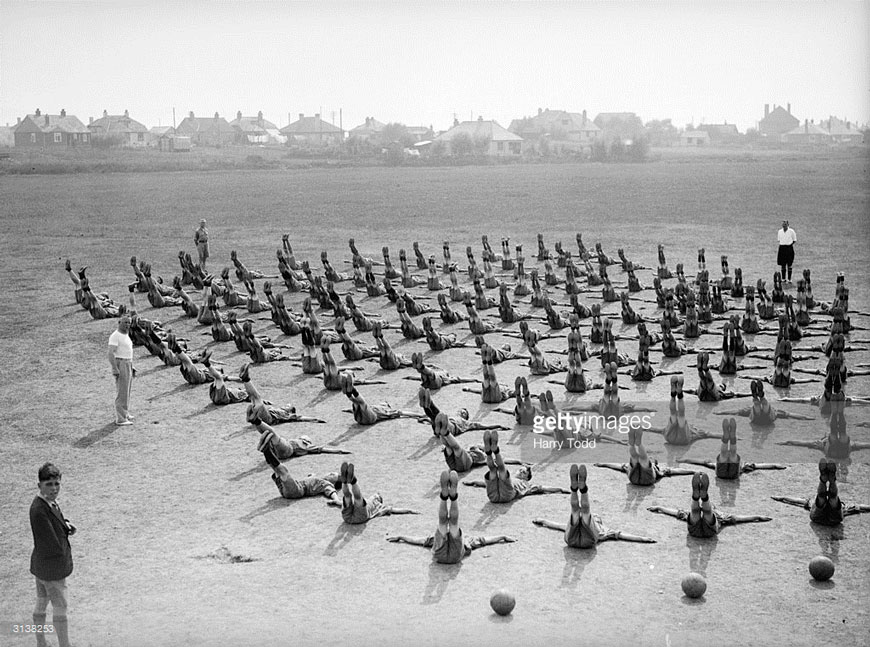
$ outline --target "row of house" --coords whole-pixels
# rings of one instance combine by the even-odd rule
[[[39,109],[27,115],[12,129],[15,147],[47,149],[103,143],[133,148],[151,146],[170,151],[189,150],[191,146],[264,145],[281,145],[292,143],[309,146],[336,146],[347,139],[380,143],[387,124],[367,116],[364,123],[346,132],[318,115],[308,116],[301,112],[295,120],[288,114],[288,125],[281,128],[264,117],[261,110],[256,116],[245,116],[239,111],[231,122],[216,112],[210,117],[197,117],[192,111],[174,128],[168,126],[149,128],[131,117],[126,109],[122,115],[111,115],[105,110],[99,119],[90,118],[87,125],[62,109],[58,115],[43,114]],[[454,121],[453,127],[437,135],[428,127],[407,127],[403,130],[417,145],[441,144],[449,155],[460,141],[467,147],[470,140],[473,152],[497,156],[519,156],[530,149],[588,154],[595,142],[617,138],[627,144],[649,132],[640,118],[632,112],[600,113],[592,121],[585,111],[575,112],[539,108],[536,115],[513,120],[507,129],[494,120]],[[764,105],[764,117],[757,123],[760,137],[784,143],[862,143],[864,134],[856,125],[832,116],[817,123],[805,120],[803,125],[791,113],[791,106]],[[728,145],[741,140],[737,126],[726,124],[704,124],[679,132],[671,126],[671,139],[683,146]]]
[[[785,107],[774,105],[772,111],[769,104],[764,104],[764,118],[759,121],[758,129],[761,136],[776,139],[784,143],[863,143],[863,132],[856,124],[831,116],[826,120],[822,120],[817,124],[812,120],[805,120],[802,126],[800,120],[791,113],[791,104],[787,103]]]
[[[14,146],[28,148],[49,148],[88,145],[102,141],[129,148],[157,146],[171,150],[189,149],[190,145],[219,146],[234,144],[285,144],[291,139],[323,144],[336,144],[343,138],[343,130],[321,119],[319,113],[310,118],[301,113],[298,120],[280,129],[273,123],[264,118],[262,111],[255,116],[245,116],[238,112],[235,119],[229,122],[217,113],[212,117],[198,117],[192,112],[175,127],[166,126],[149,129],[143,124],[131,118],[127,110],[121,115],[110,115],[106,110],[99,119],[90,118],[87,126],[75,116],[68,115],[63,108],[58,115],[43,114],[39,108],[33,113],[19,119],[17,125],[12,129]]]

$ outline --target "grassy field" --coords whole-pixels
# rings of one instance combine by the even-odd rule
[[[532,526],[531,518],[565,519],[569,512],[567,495],[532,497],[501,506],[489,503],[483,490],[459,486],[465,534],[512,534],[518,543],[481,548],[457,567],[434,564],[425,549],[385,542],[389,534],[426,535],[434,530],[443,457],[427,426],[401,419],[363,428],[354,424],[343,395],[323,390],[321,380],[283,362],[253,367],[253,380],[269,400],[327,420],[326,425],[281,425],[280,432],[350,449],[364,493],[381,492],[388,503],[420,509],[421,516],[394,516],[351,527],[319,499],[288,501],[279,498],[240,405],[212,406],[205,387],[189,387],[178,372],[137,349],[132,428],[112,425],[114,391],[104,346],[115,322],[93,320],[74,303],[63,261],[86,266],[94,289],[126,300],[131,254],[148,261],[167,281],[178,271],[177,250],[192,250],[193,230],[206,217],[212,239],[212,269],[228,264],[231,249],[251,268],[276,273],[275,250],[288,232],[296,255],[318,269],[321,249],[341,272],[351,236],[365,255],[377,258],[387,244],[394,260],[416,240],[428,256],[450,240],[454,259],[464,266],[466,244],[480,257],[480,235],[521,243],[532,267],[537,233],[574,251],[576,232],[614,257],[621,246],[631,260],[655,268],[657,243],[664,243],[671,270],[680,261],[694,275],[698,248],[704,247],[712,279],[720,277],[719,256],[727,253],[732,269],[742,267],[746,284],[773,279],[777,229],[786,217],[798,233],[796,269],[812,268],[816,299],[831,301],[837,272],[845,272],[853,311],[870,311],[868,159],[860,156],[675,159],[642,165],[532,165],[450,168],[362,168],[0,176],[1,276],[9,304],[0,311],[0,347],[8,361],[0,377],[0,419],[4,428],[0,464],[0,555],[0,622],[29,622],[33,595],[28,563],[32,543],[27,517],[39,465],[53,459],[64,471],[63,511],[80,529],[73,543],[71,634],[75,645],[199,645],[326,644],[350,637],[358,645],[422,644],[540,645],[567,639],[610,645],[770,644],[827,645],[864,644],[870,636],[870,515],[851,517],[839,528],[812,527],[804,511],[770,501],[772,493],[811,497],[818,483],[817,450],[775,446],[781,439],[815,439],[827,433],[827,421],[778,422],[773,430],[752,429],[744,417],[737,421],[743,459],[776,453],[789,470],[745,475],[739,482],[715,481],[710,498],[728,513],[770,515],[773,522],[726,528],[714,541],[688,538],[683,523],[645,511],[649,505],[689,506],[689,479],[663,479],[653,489],[630,486],[622,474],[590,467],[592,508],[612,527],[655,537],[657,545],[609,542],[590,552],[566,548],[559,534]],[[247,359],[230,343],[216,344],[177,309],[156,311],[138,294],[142,315],[161,320],[197,348],[209,345],[230,374]],[[359,387],[367,400],[418,409],[411,369],[388,373],[366,363],[364,376],[380,375],[389,385]],[[870,451],[858,451],[839,467],[842,499],[870,504]],[[476,396],[449,385],[433,397],[449,413],[466,406],[475,419],[513,424]],[[648,451],[662,463],[716,456],[718,440],[676,449],[647,434]],[[623,376],[624,400],[666,409],[667,378],[638,386]],[[480,375],[480,360],[467,349],[426,355],[428,360],[456,375]],[[690,421],[712,432],[722,423],[714,411],[736,406],[687,399]],[[295,476],[336,470],[339,456],[309,456],[285,463]],[[702,601],[683,599],[679,580],[692,569],[706,573],[709,591]],[[824,553],[838,564],[832,584],[808,582],[807,562]],[[516,593],[518,607],[508,619],[490,613],[489,594],[502,586]],[[567,486],[569,462],[557,461],[535,468],[534,482]],[[852,440],[870,442],[867,408],[851,407],[846,413]],[[595,401],[596,391],[579,398],[535,377],[532,392],[552,388],[557,404]],[[392,303],[357,295],[363,309],[397,321]],[[529,431],[518,428],[503,434],[505,455],[516,456]],[[286,338],[261,314],[254,329],[301,350],[299,338]],[[399,353],[429,349],[391,330],[385,334]],[[522,361],[495,367],[502,384],[530,371]],[[870,397],[870,377],[854,377],[848,383],[848,395]],[[673,362],[695,386],[693,358]],[[795,386],[789,395],[816,395],[819,383]],[[870,361],[870,351],[849,353],[849,366]],[[585,368],[594,381],[601,381],[600,363],[592,359]],[[463,447],[481,441],[478,431],[459,438]],[[617,303],[604,307],[621,331]],[[0,644],[23,645],[29,641],[6,634]],[[654,304],[635,303],[635,308],[655,318]],[[614,284],[625,286],[625,274],[612,267]],[[302,295],[292,294],[286,304],[299,311]],[[636,342],[624,341],[619,349],[635,356]],[[733,389],[749,391],[744,380],[727,379]],[[557,338],[542,345],[548,351],[565,348]],[[870,328],[870,318],[853,313],[853,322]],[[792,405],[789,410],[818,415],[810,406]],[[591,463],[601,456],[591,453],[571,459]],[[443,326],[467,338],[466,326]],[[520,343],[493,334],[490,343]],[[640,272],[641,283],[652,285],[652,273]],[[583,302],[601,301],[592,291]],[[718,336],[700,340],[715,347]]]

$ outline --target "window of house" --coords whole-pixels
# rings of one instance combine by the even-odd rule
[[[138,133],[138,141],[144,141],[144,133]]]
[[[85,144],[86,143],[89,141],[89,134],[83,134],[82,136],[82,140]]]
[[[31,143],[36,143],[36,135],[35,133],[31,133],[30,138]]]
[[[502,152],[504,149],[504,142],[500,141],[498,142],[497,143],[497,151]]]
[[[521,143],[519,142],[510,142],[509,146],[510,148],[510,152],[513,154],[520,154],[521,152]]]
[[[62,134],[60,133],[54,133],[54,142],[57,143],[62,143]]]

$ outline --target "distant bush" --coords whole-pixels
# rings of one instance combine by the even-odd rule
[[[443,140],[439,140],[433,142],[430,147],[429,152],[430,156],[434,158],[440,158],[445,156],[446,152],[446,145]]]
[[[452,155],[456,157],[463,157],[472,155],[475,150],[475,144],[472,138],[468,133],[460,132],[453,136],[450,142],[450,150]]]
[[[385,161],[388,166],[401,166],[405,160],[405,157],[402,146],[399,142],[394,142],[386,147]]]
[[[491,142],[491,138],[487,136],[476,136],[473,138],[473,142],[474,152],[478,155],[484,155],[488,152]]]
[[[123,137],[119,136],[95,136],[91,138],[91,144],[93,148],[100,149],[119,148],[123,146],[125,142]]]
[[[599,140],[594,143],[592,149],[592,157],[593,161],[604,162],[643,162],[648,160],[650,148],[649,141],[645,136],[639,136],[627,143],[618,137],[614,137],[609,143],[604,140]]]
[[[272,166],[272,164],[266,160],[263,156],[259,155],[249,155],[245,158],[245,162],[247,166],[257,169],[261,169],[268,168]]]

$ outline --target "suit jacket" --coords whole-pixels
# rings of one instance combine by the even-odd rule
[[[30,520],[34,541],[34,548],[31,558],[30,573],[43,580],[51,581],[64,579],[71,574],[73,567],[71,548],[68,538],[69,528],[67,524],[59,510],[55,513],[50,505],[38,495],[33,501],[30,508]]]

